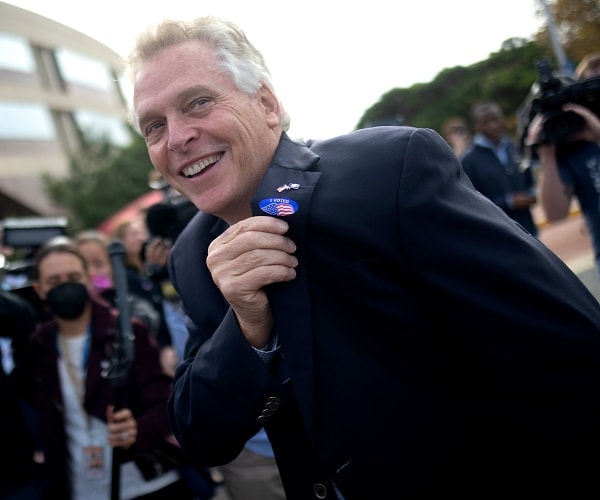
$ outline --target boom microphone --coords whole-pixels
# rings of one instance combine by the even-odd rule
[[[121,241],[115,240],[109,244],[108,251],[113,270],[113,278],[116,294],[117,305],[119,313],[119,326],[115,342],[113,355],[110,368],[103,375],[111,380],[113,387],[113,401],[115,411],[125,408],[128,371],[133,361],[133,344],[134,336],[131,322],[125,262],[125,247]],[[121,471],[120,467],[123,460],[123,448],[113,447],[112,456],[111,481],[111,493],[110,500],[118,500],[120,493]]]
[[[124,245],[121,240],[115,240],[108,245],[108,251],[112,266],[113,272],[113,279],[116,296],[116,302],[119,313],[119,322],[120,326],[117,344],[121,349],[117,354],[119,362],[126,361],[129,365],[133,359],[133,340],[134,336],[131,322],[129,297],[125,259],[126,253]]]

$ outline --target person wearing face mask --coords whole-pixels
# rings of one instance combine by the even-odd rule
[[[129,301],[131,308],[131,314],[144,322],[148,327],[160,346],[160,361],[164,371],[170,376],[174,376],[174,371],[181,358],[177,351],[167,314],[161,304],[157,305],[150,300],[149,295],[143,295],[138,288],[132,287],[129,291]],[[97,230],[89,229],[77,233],[72,239],[87,262],[92,283],[92,291],[116,306],[116,295],[113,283],[113,272],[108,249],[110,241],[105,234]],[[128,277],[128,286],[131,282],[131,269],[127,269]]]
[[[193,495],[175,468],[169,469],[164,462],[152,461],[157,455],[152,452],[162,447],[170,435],[166,406],[172,380],[160,367],[158,347],[147,328],[136,319],[132,319],[133,357],[126,375],[125,404],[118,409],[114,408],[114,386],[109,374],[119,322],[113,307],[90,293],[92,285],[86,261],[72,241],[43,246],[36,255],[33,287],[50,314],[50,320],[40,325],[31,336],[24,356],[11,375],[20,394],[40,412],[44,458],[49,473],[48,498],[85,500],[110,498],[112,447],[123,448],[120,472],[120,498],[127,499],[139,498],[150,499],[174,498],[191,499]]]
[[[73,242],[86,261],[90,275],[92,293],[96,294],[116,307],[116,295],[113,282],[113,271],[108,250],[109,240],[102,232],[93,229],[79,232],[73,237]],[[145,323],[153,335],[157,337],[158,342],[162,345],[159,335],[163,331],[159,314],[151,303],[143,297],[130,291],[129,302],[131,306],[131,314]],[[161,364],[163,364],[163,354],[161,348]],[[169,355],[164,357],[168,359]]]

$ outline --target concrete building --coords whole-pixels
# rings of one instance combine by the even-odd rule
[[[122,76],[121,58],[117,53],[87,35],[42,16],[0,1],[0,220],[9,217],[36,216],[46,217],[62,215],[63,211],[48,198],[43,189],[43,174],[61,177],[68,173],[70,155],[79,151],[82,133],[92,137],[106,137],[115,144],[126,145],[130,139],[127,123],[127,104],[121,84]]]

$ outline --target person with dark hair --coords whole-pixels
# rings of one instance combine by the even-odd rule
[[[168,408],[172,427],[184,451],[199,464],[215,466],[236,458],[251,436],[263,427],[269,437],[288,500],[458,497],[468,499],[525,497],[582,498],[597,490],[600,438],[600,304],[574,273],[550,249],[474,188],[451,148],[436,131],[405,126],[372,127],[329,139],[293,141],[287,133],[289,121],[261,54],[237,25],[208,15],[188,22],[167,20],[141,34],[128,62],[134,85],[133,108],[152,163],[167,181],[200,209],[179,236],[169,255],[169,273],[193,325],[185,359],[178,367]]]
[[[519,223],[534,236],[538,236],[538,229],[533,217],[532,208],[537,201],[535,178],[531,169],[521,167],[515,142],[507,136],[503,112],[496,102],[478,102],[473,106],[472,117],[475,133],[471,146],[461,157],[462,166],[476,189],[505,211],[511,218]]]
[[[107,499],[113,486],[112,463],[114,447],[122,449],[118,491],[120,498],[169,499],[173,498],[192,499],[192,494],[173,465],[161,459],[158,450],[166,449],[171,435],[167,413],[166,402],[171,393],[171,378],[163,372],[159,362],[158,347],[145,325],[132,317],[131,336],[125,331],[124,336],[132,343],[131,358],[118,360],[115,353],[120,325],[118,316],[109,304],[90,295],[91,283],[86,261],[72,242],[60,242],[43,246],[36,255],[33,287],[50,313],[50,320],[40,325],[30,337],[25,354],[16,365],[11,376],[19,393],[40,415],[44,462],[48,471],[47,498],[82,500]],[[116,375],[123,378],[124,404],[118,407],[113,379]]]
[[[161,350],[161,363],[169,375],[173,376],[175,367],[179,361],[164,307],[164,298],[160,276],[156,273],[157,267],[152,264],[158,261],[165,261],[172,244],[164,239],[156,239],[149,241],[149,234],[146,225],[146,213],[142,211],[134,217],[119,224],[113,232],[113,238],[122,241],[125,247],[126,255],[126,266],[128,290],[131,294],[144,300],[152,306],[158,321],[157,327],[153,330]]]

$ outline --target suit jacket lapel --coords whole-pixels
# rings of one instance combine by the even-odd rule
[[[274,316],[275,330],[282,348],[285,365],[294,382],[293,386],[297,396],[303,403],[299,405],[304,414],[304,419],[308,426],[314,419],[312,413],[313,360],[311,318],[308,281],[306,236],[309,207],[314,188],[321,174],[306,170],[319,159],[305,146],[294,143],[284,136],[278,150],[253,199],[252,208],[253,215],[269,215],[259,207],[264,200],[287,203],[296,208],[293,214],[282,217],[290,226],[288,236],[298,244],[296,255],[299,261],[296,278],[290,282],[274,284],[268,287],[267,292]],[[309,434],[314,429],[308,428]]]

